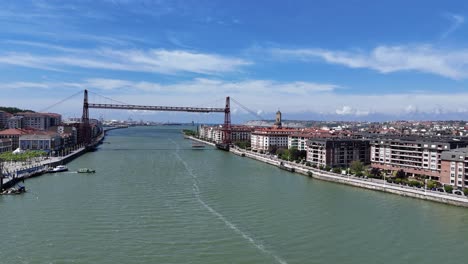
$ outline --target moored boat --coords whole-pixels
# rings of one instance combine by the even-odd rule
[[[5,195],[14,195],[21,194],[26,192],[26,190],[25,186],[18,186],[18,188],[11,188],[7,190],[5,190],[2,192],[0,194]]]
[[[192,145],[192,149],[203,149],[205,148],[205,144],[199,143],[193,143]]]
[[[95,170],[93,169],[85,168],[81,168],[76,172],[81,173],[95,173]]]
[[[59,165],[54,168],[48,171],[54,173],[59,172],[68,171],[68,168],[64,165]]]

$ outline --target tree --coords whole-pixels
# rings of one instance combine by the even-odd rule
[[[398,178],[403,179],[407,177],[406,172],[405,172],[401,169],[399,170],[398,170],[395,176],[397,177],[395,178]]]
[[[428,188],[426,189],[432,189],[436,187],[436,183],[433,181],[428,180],[427,183],[426,187]]]
[[[372,168],[370,172],[370,176],[371,175],[375,178],[381,178],[381,170],[378,168]]]
[[[342,169],[338,167],[334,167],[336,168],[333,168],[333,172],[339,174],[341,174]]]
[[[466,196],[468,196],[468,188],[464,188],[463,191]]]
[[[350,167],[351,171],[353,172],[357,175],[359,173],[361,173],[361,175],[364,168],[364,166],[362,162],[358,160],[354,160],[356,161],[351,162]]]
[[[275,145],[270,145],[272,146],[269,146],[268,152],[271,154],[276,154],[276,153],[278,149],[279,148]]]
[[[450,193],[452,193],[453,189],[454,188],[450,185],[445,185],[444,188],[445,192]]]

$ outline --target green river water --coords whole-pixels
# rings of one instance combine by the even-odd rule
[[[0,263],[245,263],[468,263],[468,209],[414,199],[316,180],[281,170],[275,167],[208,147],[203,150],[192,150],[190,141],[182,138],[180,126],[164,127],[137,127],[111,131],[97,151],[88,153],[69,163],[70,172],[44,175],[25,182],[29,192],[24,195],[0,197]],[[78,174],[72,172],[83,167],[96,169],[96,174]]]

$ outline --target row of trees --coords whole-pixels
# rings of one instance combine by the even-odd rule
[[[278,158],[285,160],[292,161],[302,161],[306,159],[306,151],[302,150],[301,151],[296,148],[286,149],[281,148],[279,149],[273,149],[269,151],[271,152],[269,153],[274,154],[278,156]]]
[[[31,160],[37,158],[41,158],[47,156],[47,152],[43,151],[27,151],[23,153],[14,154],[10,152],[5,152],[0,154],[0,160],[8,161],[21,162]]]
[[[196,131],[187,129],[184,129],[183,132],[185,135],[190,136],[195,136],[197,135]]]

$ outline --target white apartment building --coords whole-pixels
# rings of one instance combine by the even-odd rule
[[[288,149],[290,149],[295,148],[301,151],[303,150],[307,151],[307,141],[315,136],[308,134],[292,134],[288,136]]]
[[[295,129],[283,128],[263,128],[259,129],[253,131],[251,135],[251,149],[257,151],[269,151],[270,147],[275,146],[278,148],[288,148],[288,136],[299,131]]]

